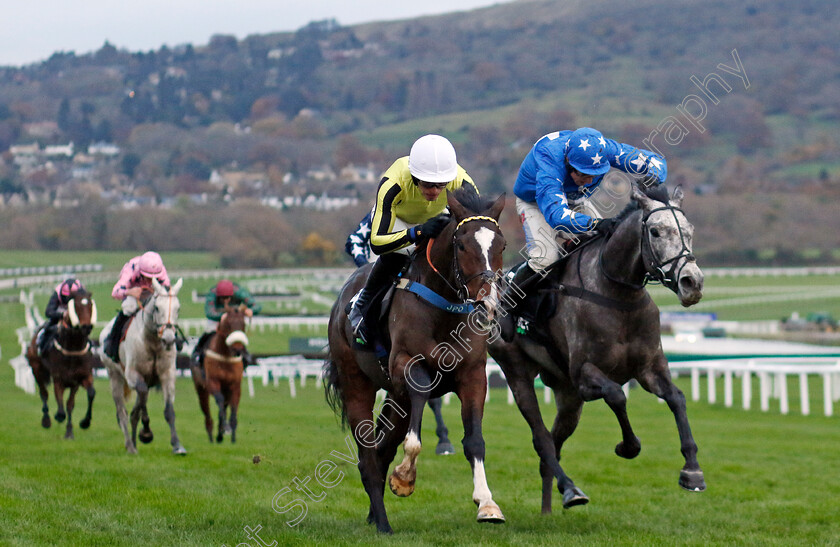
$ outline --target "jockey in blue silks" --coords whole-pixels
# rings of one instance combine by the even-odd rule
[[[606,138],[597,130],[584,127],[576,130],[557,131],[544,136],[537,141],[522,162],[514,187],[516,206],[524,231],[528,257],[509,282],[515,287],[522,287],[536,272],[540,272],[560,258],[562,251],[556,240],[573,240],[579,234],[606,231],[612,226],[612,219],[603,219],[591,201],[611,166],[632,175],[644,176],[646,185],[664,184],[667,174],[666,160],[660,155]],[[519,303],[514,297],[512,308]]]

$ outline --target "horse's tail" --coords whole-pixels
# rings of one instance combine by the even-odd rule
[[[345,403],[343,390],[340,380],[338,367],[328,351],[328,353],[323,365],[323,376],[325,392],[325,397],[328,404],[336,414],[340,416],[342,429],[349,425]]]

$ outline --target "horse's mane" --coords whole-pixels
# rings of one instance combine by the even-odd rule
[[[667,189],[664,184],[651,187],[646,187],[642,184],[637,187],[649,198],[661,202],[666,205],[669,203],[669,197]],[[622,222],[634,212],[640,209],[640,203],[632,199],[619,214],[615,216],[616,221],[616,225]]]

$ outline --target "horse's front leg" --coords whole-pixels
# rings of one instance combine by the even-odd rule
[[[705,491],[706,486],[703,473],[696,458],[698,448],[693,437],[687,417],[685,395],[671,380],[667,365],[667,361],[664,355],[660,355],[656,366],[648,373],[638,378],[641,386],[648,391],[665,400],[675,417],[681,444],[681,452],[685,459],[685,464],[680,473],[679,485],[687,490],[697,492]]]
[[[43,378],[38,369],[38,373],[34,374],[38,385],[39,393],[42,403],[42,417],[41,424],[43,428],[51,428],[51,420],[48,407],[48,393],[47,386],[48,378]],[[34,366],[32,370],[36,370]]]
[[[241,379],[239,382],[235,382],[231,389],[230,400],[230,418],[229,423],[231,431],[231,443],[236,443],[236,431],[238,423],[238,407],[241,396]]]
[[[62,382],[58,378],[54,378],[53,381],[54,393],[57,407],[57,411],[54,417],[60,423],[64,421],[66,417],[66,415],[63,398],[65,387]]]
[[[622,441],[616,445],[615,452],[618,456],[629,459],[635,458],[642,448],[639,439],[635,436],[626,411],[626,397],[620,385],[607,377],[601,370],[592,363],[586,362],[581,366],[578,387],[579,396],[585,401],[590,401],[603,398],[615,415],[619,423],[622,434]]]
[[[186,449],[182,446],[178,437],[175,425],[175,413],[174,409],[175,387],[174,361],[172,365],[164,374],[161,374],[161,382],[165,404],[164,411],[164,416],[170,428],[171,437],[170,440],[173,454],[182,455],[187,453]]]
[[[138,376],[134,383],[137,397],[135,404],[130,414],[132,442],[136,448],[137,445],[137,426],[142,416],[147,415],[146,408],[148,398],[149,390],[145,380]],[[147,423],[144,419],[144,428],[139,439],[145,444],[152,442],[153,436],[147,426]]]
[[[216,439],[218,443],[222,442],[224,433],[228,428],[226,416],[226,408],[224,396],[220,389],[212,393],[218,407],[218,427]]]
[[[465,456],[472,467],[474,485],[473,500],[478,507],[477,521],[482,522],[503,523],[505,519],[498,505],[493,501],[491,492],[488,485],[484,466],[485,456],[485,445],[482,433],[482,424],[484,404],[487,387],[485,368],[481,362],[464,365],[457,373],[457,394],[462,404],[462,418],[464,429],[464,437],[462,442]]]
[[[79,386],[75,385],[70,388],[70,393],[66,404],[67,412],[67,424],[64,438],[70,440],[74,439],[73,429],[72,422],[72,413],[75,406],[75,396]]]
[[[85,388],[87,395],[87,409],[84,417],[79,424],[82,429],[86,429],[90,427],[92,416],[92,405],[96,392],[93,383],[93,376],[89,375],[82,383],[82,387]]]
[[[429,398],[429,390],[432,385],[431,379],[423,364],[418,361],[407,359],[407,354],[401,354],[395,358],[395,365],[392,370],[404,370],[405,381],[410,403],[410,413],[408,430],[404,442],[404,457],[402,461],[394,470],[389,479],[389,487],[394,494],[401,497],[410,496],[414,491],[416,476],[416,461],[422,449],[421,438],[421,428],[423,411]]]

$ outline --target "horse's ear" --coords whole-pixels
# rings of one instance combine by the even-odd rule
[[[672,198],[670,200],[670,205],[677,208],[681,208],[684,197],[684,192],[681,185],[677,185],[674,190]]]
[[[183,283],[183,279],[179,278],[177,282],[171,287],[170,294],[173,296],[177,295],[181,288]]]
[[[647,211],[653,209],[653,200],[646,195],[636,184],[631,184],[631,197],[634,201],[638,202],[643,209]]]
[[[166,292],[162,285],[160,283],[156,278],[152,278],[152,286],[154,289],[155,293],[164,294],[166,294]]]
[[[506,203],[506,193],[502,193],[493,204],[490,208],[488,212],[489,216],[493,218],[498,221],[501,213]]]
[[[469,213],[466,209],[454,196],[453,192],[447,192],[447,201],[450,213],[451,212],[456,220],[460,221],[469,216]]]

